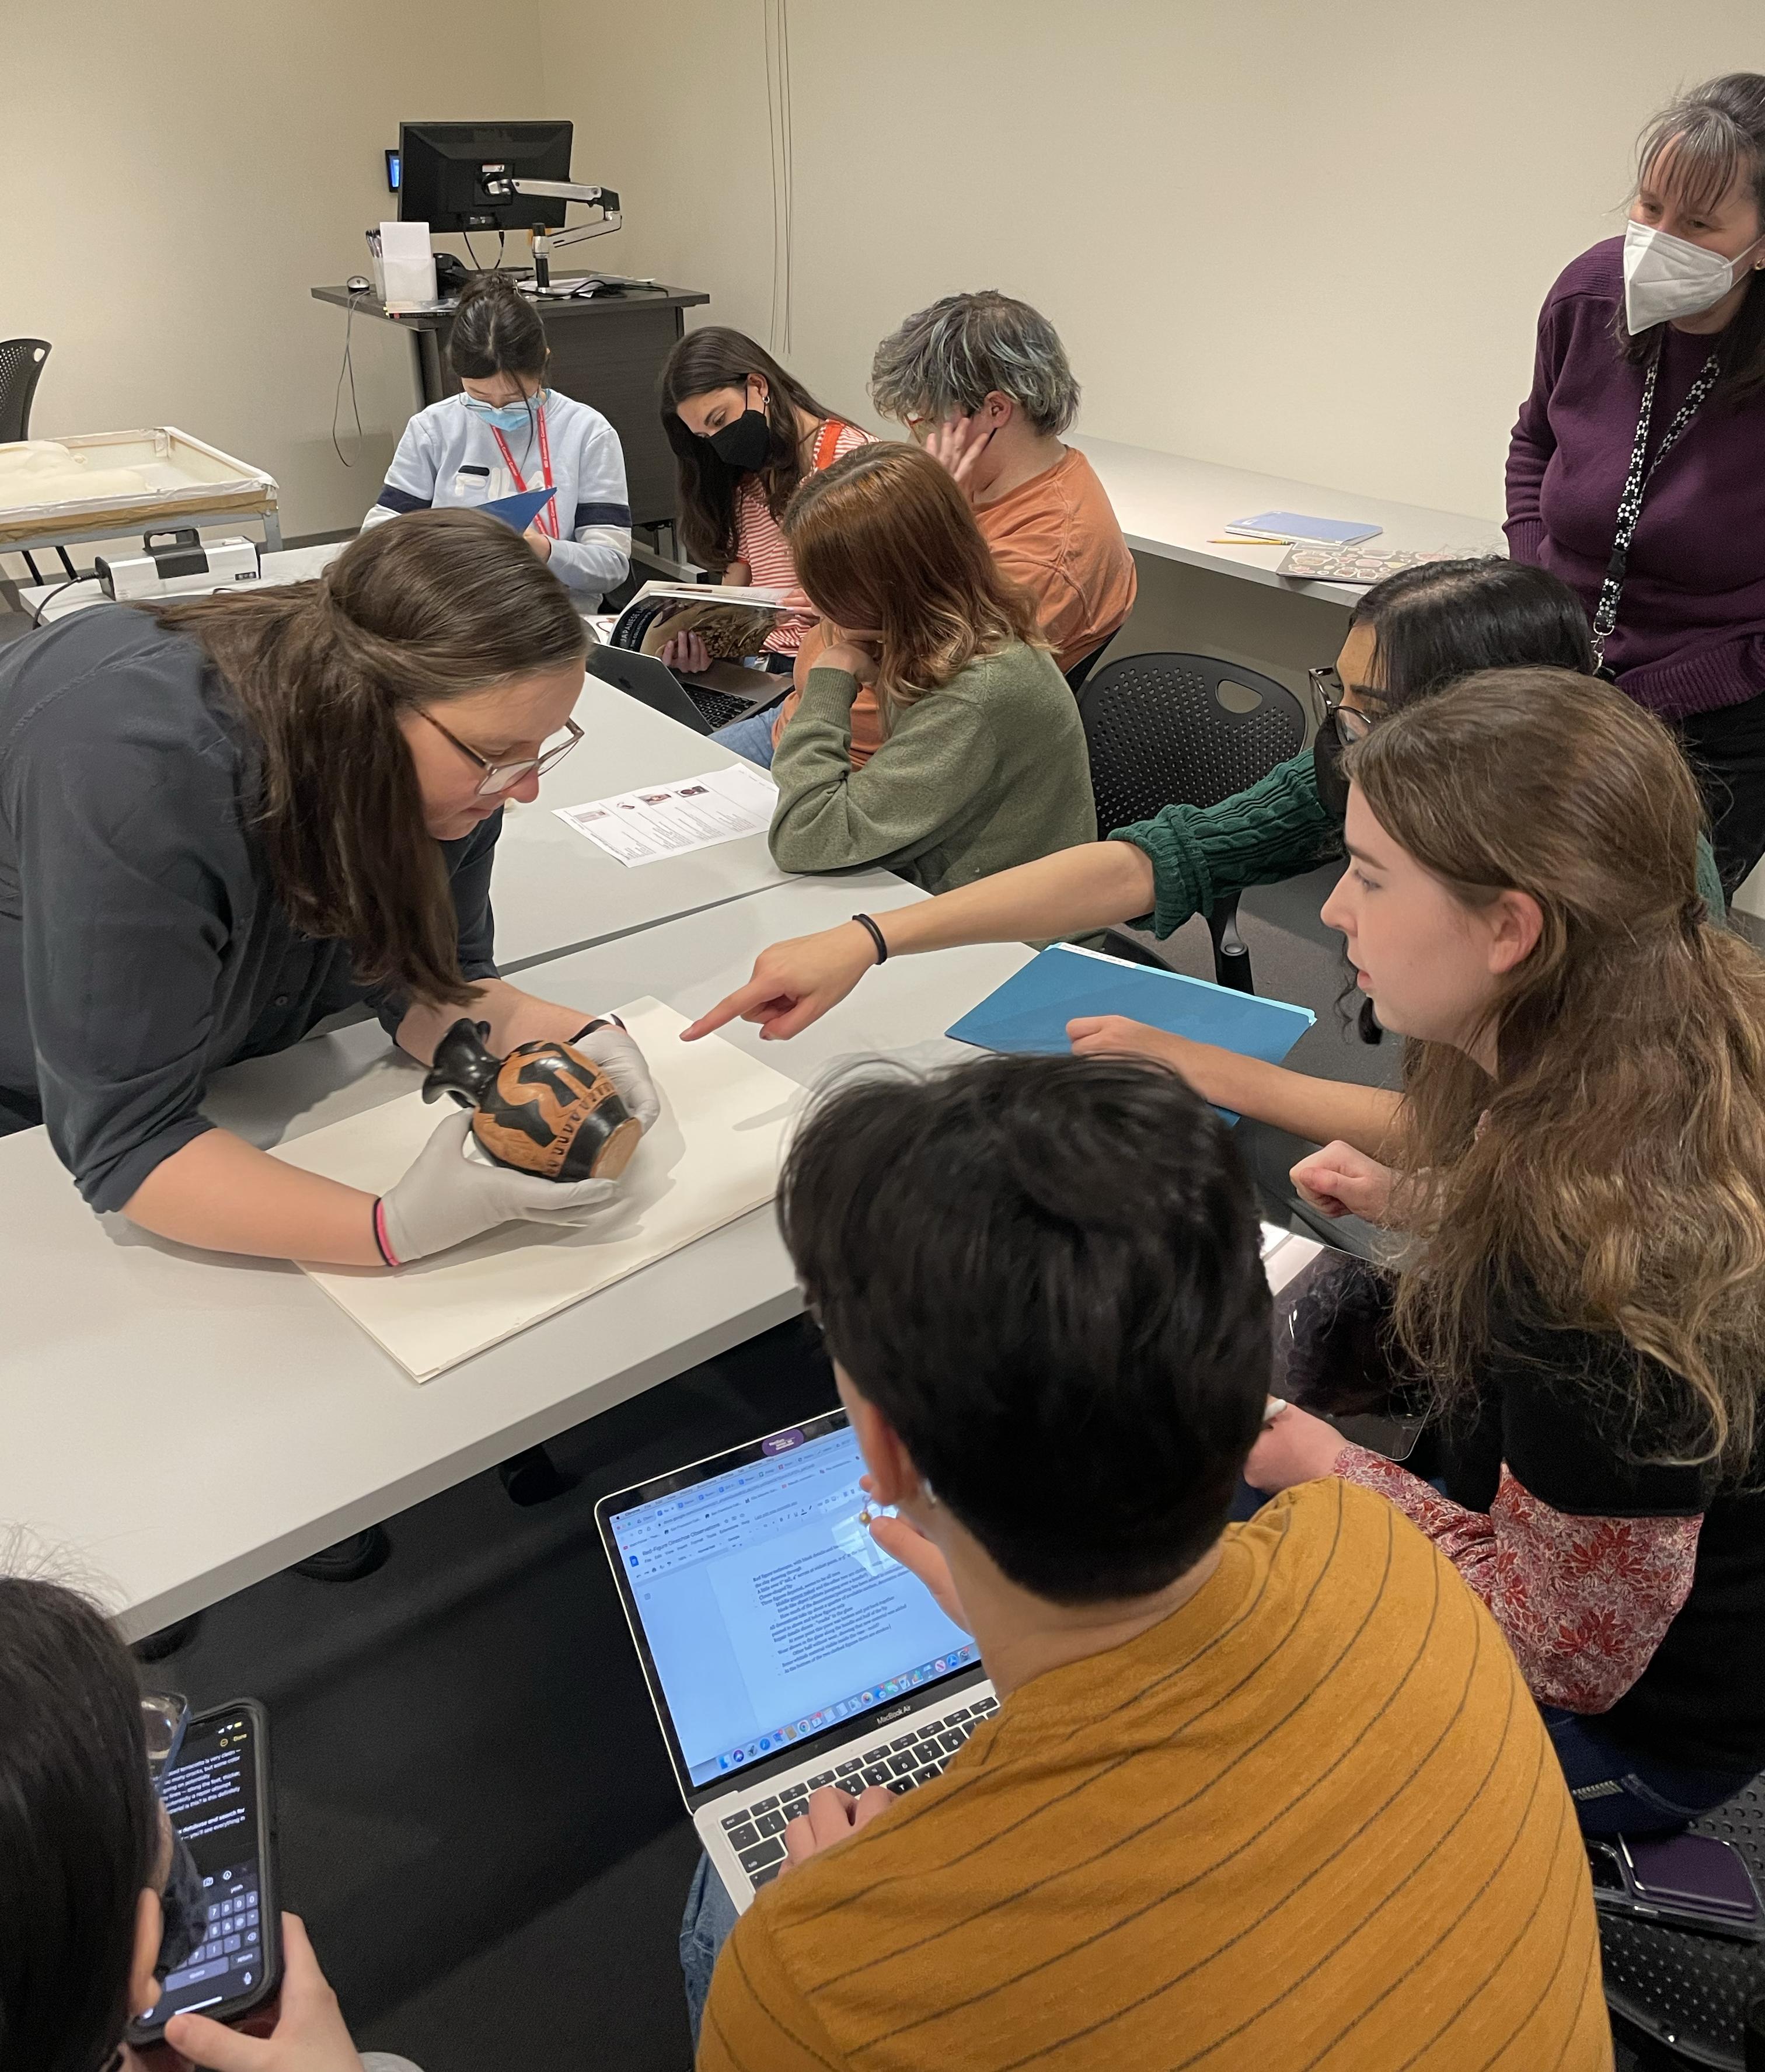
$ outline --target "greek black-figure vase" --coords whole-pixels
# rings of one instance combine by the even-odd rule
[[[472,1133],[487,1154],[499,1164],[560,1182],[620,1177],[635,1149],[642,1132],[607,1074],[593,1059],[565,1042],[541,1041],[519,1045],[502,1059],[486,1046],[490,1025],[462,1018],[441,1038],[421,1091],[426,1101],[449,1093],[462,1106],[474,1108]]]

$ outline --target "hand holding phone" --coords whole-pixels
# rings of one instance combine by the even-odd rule
[[[361,2061],[345,2025],[335,1994],[322,1975],[302,1921],[289,1913],[281,1916],[283,1972],[280,2018],[267,2038],[243,2034],[204,2016],[183,2012],[173,2017],[166,2027],[166,2041],[173,2048],[211,2072],[362,2072]]]

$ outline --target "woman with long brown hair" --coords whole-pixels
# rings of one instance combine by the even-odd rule
[[[1386,1345],[1433,1408],[1423,1447],[1405,1468],[1344,1443],[1332,1426],[1295,1408],[1277,1416],[1246,1472],[1265,1491],[1333,1472],[1379,1490],[1435,1540],[1488,1602],[1544,1707],[1586,1827],[1607,1832],[1674,1825],[1720,1802],[1765,1765],[1765,1676],[1755,1639],[1765,1608],[1765,964],[1742,939],[1710,923],[1694,877],[1699,793],[1665,727],[1615,689],[1560,670],[1486,672],[1385,722],[1347,754],[1348,869],[1326,908],[1385,1026],[1407,1038],[1403,1097],[1378,1152],[1333,1142],[1295,1168],[1295,1182],[1325,1207],[1352,1207],[1405,1233],[1392,1284]]]
[[[780,589],[797,609],[783,616],[763,643],[760,656],[767,668],[787,674],[815,619],[802,593],[782,521],[790,499],[803,479],[869,442],[872,434],[831,411],[757,342],[726,327],[707,326],[686,334],[671,352],[660,378],[661,423],[677,458],[681,539],[689,555],[720,574],[725,584]],[[768,766],[772,754],[771,716],[761,713],[720,731],[716,738],[751,760]],[[675,637],[662,652],[669,665],[691,671],[705,668],[710,660],[701,638],[688,633]]]
[[[914,446],[876,442],[805,481],[786,510],[785,528],[804,590],[823,619],[829,644],[814,658],[798,709],[782,736],[773,766],[780,794],[770,834],[774,857],[786,870],[823,872],[873,865],[894,870],[934,893],[1095,837],[1087,752],[1075,702],[1037,629],[1033,600],[1000,574],[964,498],[942,466]],[[860,687],[869,688],[878,705],[882,742],[861,768],[851,762],[851,709]]]
[[[659,1111],[643,1060],[622,1031],[519,990],[496,976],[488,886],[504,804],[536,796],[540,772],[573,745],[586,636],[564,587],[515,532],[481,512],[416,513],[359,536],[317,582],[146,607],[95,606],[14,643],[0,660],[0,1128],[42,1123],[88,1204],[199,1248],[343,1264],[399,1266],[517,1219],[582,1220],[609,1198],[613,1182],[558,1183],[466,1159],[464,1113],[443,1121],[411,1171],[383,1198],[300,1171],[210,1124],[199,1110],[211,1073],[236,1059],[285,1049],[329,1014],[363,1001],[420,1062],[462,1013],[486,1022],[498,1052],[538,1038],[572,1040],[601,1060],[645,1127]]]

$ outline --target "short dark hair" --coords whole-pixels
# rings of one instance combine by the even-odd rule
[[[550,352],[544,323],[531,302],[507,277],[493,273],[474,276],[460,295],[448,338],[447,357],[455,375],[476,380],[487,379],[499,372],[535,377],[544,372]]]
[[[848,1079],[823,1096],[794,1139],[778,1198],[783,1236],[831,1354],[897,1432],[922,1476],[1011,1580],[1053,1602],[1077,1604],[1141,1596],[1164,1587],[1199,1560],[1223,1528],[1243,1462],[1259,1431],[1272,1359],[1270,1309],[1253,1190],[1218,1116],[1180,1079],[1141,1060],[992,1055],[924,1077],[887,1070]]]
[[[127,1992],[139,1893],[154,1883],[160,1837],[133,1663],[99,1610],[76,1593],[43,1580],[0,1577],[0,2063],[40,2072],[92,2072],[121,2041],[129,2013]]]
[[[1594,668],[1588,619],[1580,598],[1567,584],[1549,570],[1496,557],[1475,557],[1421,563],[1392,574],[1369,588],[1351,613],[1350,625],[1369,624],[1373,630],[1381,682],[1368,688],[1390,709],[1442,690],[1467,674],[1492,668],[1547,665],[1591,676]]]

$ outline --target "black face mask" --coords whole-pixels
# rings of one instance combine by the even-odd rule
[[[763,467],[770,452],[772,442],[770,423],[763,411],[747,408],[739,417],[708,435],[708,442],[719,458],[733,468],[743,472],[753,472]]]
[[[162,1897],[162,1934],[154,1975],[162,1981],[171,1972],[182,1968],[203,1942],[207,1916],[201,1874],[183,1838],[174,1834],[170,1870]]]

